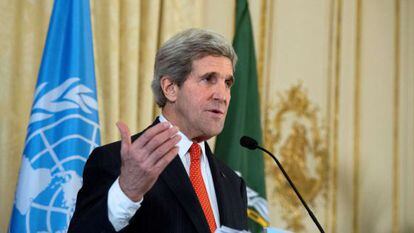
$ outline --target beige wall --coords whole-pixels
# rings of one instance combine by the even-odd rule
[[[257,53],[265,144],[276,153],[289,172],[327,232],[414,232],[414,183],[414,84],[414,1],[410,0],[288,0],[249,0]],[[135,132],[150,122],[156,111],[152,100],[128,103],[118,94],[109,95],[108,86],[126,85],[135,88],[125,92],[130,97],[142,98],[147,96],[152,64],[143,58],[153,54],[159,42],[183,28],[201,26],[221,33],[231,41],[234,31],[234,16],[235,2],[230,0],[159,1],[92,1],[93,27],[95,39],[95,56],[103,142],[115,140],[118,136],[113,124],[118,119],[124,119]],[[8,223],[35,82],[51,8],[51,1],[0,1],[1,16],[2,28],[0,35],[0,109],[5,113],[1,120],[0,191],[0,232],[5,232]],[[292,229],[296,232],[318,232],[305,212],[286,187],[279,171],[266,159],[266,178],[272,225]],[[149,113],[145,116],[139,115],[142,109]],[[150,23],[143,29],[143,22]]]
[[[294,176],[304,175],[308,178],[308,185],[324,176],[318,173],[315,165],[322,163],[316,155],[315,146],[309,146],[303,154],[305,159],[294,160],[299,153],[292,149],[283,151],[288,144],[288,139],[301,134],[292,134],[293,121],[297,121],[305,126],[304,134],[309,143],[316,143],[313,126],[317,125],[320,132],[321,146],[326,142],[327,153],[325,158],[329,165],[328,182],[316,196],[303,180],[297,180],[306,196],[313,197],[313,208],[328,232],[413,232],[414,222],[411,218],[413,209],[413,183],[408,181],[413,175],[414,140],[413,113],[414,102],[413,41],[414,1],[374,0],[341,1],[335,0],[305,1],[301,0],[287,1],[270,1],[272,18],[269,24],[269,39],[266,52],[266,64],[263,79],[262,94],[266,115],[265,128],[271,131],[277,124],[273,122],[283,109],[279,106],[286,91],[299,83],[309,102],[317,108],[317,123],[309,123],[309,117],[288,115],[283,127],[279,131],[281,139],[275,144],[275,133],[266,132],[267,142],[282,159],[293,160],[297,163],[290,166]],[[271,213],[273,224],[299,229],[296,221],[304,222],[304,230],[299,232],[317,232],[307,215],[298,214],[297,218],[289,216],[303,210],[296,209],[289,199],[282,198],[277,194],[285,191],[270,168],[267,176]],[[304,143],[297,139],[292,148],[302,148]],[[300,165],[306,158],[308,165],[303,173]],[[291,102],[288,108],[294,113],[295,104]],[[274,165],[268,163],[268,168]]]

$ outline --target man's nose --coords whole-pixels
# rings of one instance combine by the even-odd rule
[[[230,93],[230,89],[228,89],[226,83],[224,82],[220,82],[216,84],[214,90],[213,97],[215,100],[224,101],[228,101],[228,97]]]

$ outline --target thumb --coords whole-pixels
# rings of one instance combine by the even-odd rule
[[[131,138],[129,129],[127,125],[121,121],[118,121],[116,124],[121,135],[121,152],[122,152],[128,149],[131,144]]]

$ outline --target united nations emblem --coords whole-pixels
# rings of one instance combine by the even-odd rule
[[[34,103],[29,125],[16,194],[16,198],[12,215],[11,225],[13,229],[8,232],[55,232],[62,233],[66,231],[75,208],[77,191],[82,187],[83,168],[90,153],[100,142],[100,133],[97,114],[98,106],[94,91],[89,87],[84,85],[79,77],[71,77],[56,87],[46,82],[40,84],[35,91]]]
[[[315,208],[316,204],[320,207],[320,203],[327,203],[327,186],[328,164],[327,136],[326,132],[319,122],[318,115],[319,109],[309,101],[307,96],[300,84],[294,86],[283,95],[280,95],[280,102],[273,109],[277,110],[269,114],[267,127],[269,130],[265,132],[265,142],[267,148],[272,148],[280,161],[302,195],[306,202]],[[303,219],[307,214],[299,200],[281,172],[277,166],[268,166],[267,172],[268,177],[274,177],[276,181],[276,185],[271,191],[276,199],[276,204],[281,206],[281,217],[287,224],[287,228],[296,232],[301,232],[305,230]]]

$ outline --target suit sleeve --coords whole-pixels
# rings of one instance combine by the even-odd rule
[[[71,220],[68,232],[74,232],[79,233],[88,232],[98,232],[102,233],[111,232],[116,232],[109,220],[107,202],[108,192],[111,186],[118,176],[120,162],[116,155],[115,156],[108,151],[101,147],[97,147],[91,154],[85,166],[83,176],[83,185],[78,193],[76,207],[74,214]]]

